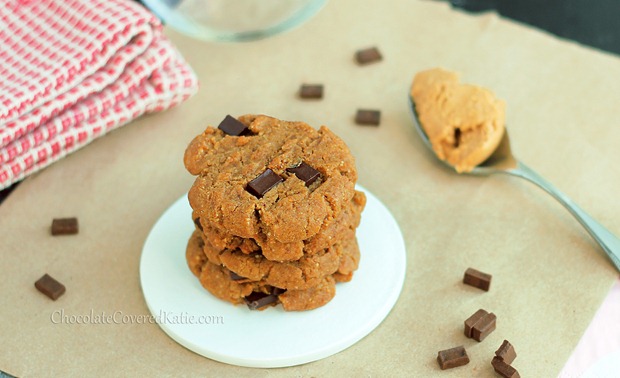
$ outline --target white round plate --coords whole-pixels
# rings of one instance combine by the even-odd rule
[[[620,350],[616,350],[606,355],[599,360],[583,374],[582,378],[617,378],[620,371]]]
[[[360,265],[350,282],[337,284],[335,298],[322,308],[303,312],[286,312],[279,306],[260,311],[252,311],[242,305],[236,306],[216,298],[203,288],[187,266],[185,256],[187,242],[195,227],[191,219],[191,209],[185,196],[176,201],[154,225],[144,244],[140,265],[141,285],[147,305],[158,324],[170,337],[185,347],[203,356],[229,364],[251,367],[281,367],[297,365],[325,358],[346,349],[367,335],[383,321],[396,302],[403,286],[406,268],[406,254],[404,241],[397,223],[388,210],[375,196],[358,186],[367,195],[367,202],[357,234],[361,255]]]

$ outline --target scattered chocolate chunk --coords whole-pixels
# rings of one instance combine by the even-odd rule
[[[472,338],[479,342],[486,338],[489,334],[495,330],[496,326],[496,317],[493,313],[489,313],[482,309],[478,310],[464,322],[464,330],[465,336]]]
[[[299,93],[300,98],[305,99],[319,99],[323,98],[323,85],[319,84],[302,84],[300,88]]]
[[[253,292],[244,299],[248,307],[252,310],[256,310],[266,306],[278,302],[278,296],[273,294],[267,294],[260,292]]]
[[[496,329],[496,316],[492,313],[488,313],[481,318],[472,328],[472,335],[471,337],[475,340],[479,342],[486,338],[488,335]]]
[[[490,274],[484,273],[472,268],[468,268],[464,274],[463,283],[483,290],[488,291],[490,287],[492,277]]]
[[[457,347],[440,351],[438,353],[437,360],[441,369],[443,370],[465,365],[469,363],[470,361],[465,349],[462,345]]]
[[[51,229],[51,235],[64,235],[77,234],[79,231],[78,219],[74,217],[69,218],[59,218],[53,219]]]
[[[358,109],[355,118],[355,123],[359,125],[367,125],[378,126],[380,123],[381,112],[378,110]]]
[[[276,185],[285,180],[270,169],[268,169],[257,177],[248,183],[246,190],[258,198],[262,198],[264,195],[266,193]]]
[[[232,271],[231,270],[229,275],[231,280],[236,281],[243,280],[247,278],[242,276],[241,276]]]
[[[355,59],[359,65],[365,65],[370,63],[377,62],[382,60],[382,56],[377,47],[371,47],[369,48],[363,49],[356,51],[355,55]]]
[[[517,355],[515,350],[511,343],[506,340],[504,340],[502,344],[499,348],[495,353],[496,357],[499,358],[507,364],[511,364],[513,362]]]
[[[201,232],[204,231],[200,221],[200,220],[199,216],[198,218],[194,219],[194,223],[196,226]]]
[[[496,373],[505,378],[520,378],[520,375],[517,370],[497,356],[493,358],[491,363]]]
[[[482,309],[480,309],[477,311],[464,322],[464,333],[466,337],[471,338],[472,334],[473,328],[480,319],[485,316],[488,315],[488,312]]]
[[[39,280],[35,282],[35,286],[39,291],[47,296],[53,300],[55,300],[65,293],[65,286],[47,274],[44,274]]]
[[[304,162],[296,167],[291,168],[287,168],[287,171],[295,174],[297,177],[305,182],[306,186],[310,186],[313,183],[320,177],[320,173],[312,167]]]
[[[228,114],[221,122],[218,127],[221,130],[227,135],[236,136],[246,135],[250,133],[250,130],[244,124]]]
[[[272,291],[272,295],[276,295],[276,296],[284,293],[285,291],[286,293],[286,289],[279,288],[277,287],[273,287]]]

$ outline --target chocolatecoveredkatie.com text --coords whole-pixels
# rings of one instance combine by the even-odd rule
[[[220,315],[204,315],[190,314],[186,312],[165,311],[161,310],[156,314],[134,314],[126,313],[121,310],[109,312],[91,309],[87,312],[78,314],[69,314],[63,309],[54,310],[50,315],[50,320],[53,324],[100,325],[98,324],[106,325],[110,324],[115,325],[150,324],[177,324],[200,325],[224,325],[224,317]]]

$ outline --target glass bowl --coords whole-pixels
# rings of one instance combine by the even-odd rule
[[[313,16],[324,6],[327,0],[141,0],[145,5],[169,26],[189,36],[209,41],[233,42],[254,40],[267,37],[292,28],[299,25]]]

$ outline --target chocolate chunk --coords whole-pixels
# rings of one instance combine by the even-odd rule
[[[323,98],[323,85],[319,84],[302,84],[300,88],[299,93],[300,98],[305,99],[319,99]]]
[[[473,328],[480,319],[485,316],[488,315],[488,312],[482,309],[480,309],[477,311],[464,322],[464,333],[466,337],[471,338],[472,336],[472,332]]]
[[[462,345],[457,347],[440,351],[438,353],[437,360],[441,369],[443,370],[465,365],[469,363],[470,361],[465,349]]]
[[[491,363],[496,373],[505,378],[520,378],[520,375],[517,370],[497,356],[493,358]]]
[[[252,292],[251,294],[244,298],[247,305],[251,310],[256,310],[266,306],[278,302],[278,296],[271,294],[267,294],[260,292]]]
[[[496,317],[493,313],[489,313],[485,315],[479,320],[475,324],[472,329],[472,335],[471,337],[475,340],[479,342],[486,338],[488,335],[496,329]]]
[[[468,268],[464,274],[463,283],[472,286],[476,287],[485,291],[489,290],[492,277],[490,274],[484,273],[472,268]]]
[[[506,340],[504,340],[504,341],[497,351],[496,350],[495,355],[507,364],[511,364],[517,356],[514,347]]]
[[[489,313],[483,309],[479,309],[479,310],[467,319],[464,323],[464,330],[465,336],[472,338],[480,342],[490,334],[496,327],[496,317],[493,313]]]
[[[355,52],[355,58],[358,64],[363,65],[375,62],[382,60],[382,56],[377,47],[369,47],[371,48],[362,49]]]
[[[221,122],[218,127],[221,130],[226,134],[232,136],[237,136],[246,135],[250,133],[250,131],[247,126],[242,123],[233,117],[228,114]]]
[[[194,223],[196,226],[201,232],[204,231],[200,221],[200,217],[199,217],[195,219],[194,218]]]
[[[305,182],[306,186],[309,186],[313,183],[320,177],[320,173],[309,165],[303,162],[296,167],[291,168],[287,168],[287,171],[295,174],[297,177]]]
[[[265,193],[266,193],[276,185],[285,180],[270,169],[268,169],[259,176],[248,183],[246,190],[258,198],[262,198]]]
[[[229,275],[231,279],[231,280],[236,281],[243,280],[247,278],[242,276],[241,276],[232,271],[230,271]]]
[[[454,131],[454,142],[453,144],[454,148],[458,148],[461,142],[462,133],[460,128],[456,127]]]
[[[39,291],[47,296],[53,300],[55,300],[65,293],[65,286],[47,274],[44,274],[39,280],[35,282],[35,286]]]
[[[378,126],[380,123],[381,112],[378,110],[358,109],[355,118],[355,123],[359,125],[367,125]]]
[[[284,293],[285,291],[286,293],[286,289],[279,288],[277,287],[273,287],[271,295],[276,295],[276,296]]]
[[[57,218],[53,220],[51,227],[51,235],[62,235],[77,234],[79,231],[79,227],[77,218],[72,217],[70,218]]]

